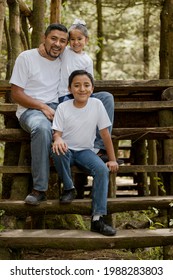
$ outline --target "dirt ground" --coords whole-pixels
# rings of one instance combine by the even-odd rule
[[[142,253],[144,258],[143,250],[141,251],[132,252],[124,250],[115,250],[111,249],[107,250],[83,251],[85,250],[65,251],[61,250],[49,249],[43,249],[39,251],[35,250],[25,251],[23,253],[23,257],[21,257],[25,260],[138,260],[142,258]],[[146,258],[144,259],[149,259],[148,254],[146,254],[148,250],[145,249]]]

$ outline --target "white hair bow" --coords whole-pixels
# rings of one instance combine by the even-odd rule
[[[73,24],[77,24],[86,25],[86,22],[83,20],[79,19],[75,19],[73,23]]]

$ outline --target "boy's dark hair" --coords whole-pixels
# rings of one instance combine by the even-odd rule
[[[75,76],[80,75],[86,75],[90,80],[92,84],[93,87],[94,85],[94,80],[92,75],[86,71],[84,70],[76,70],[72,72],[69,77],[69,87],[71,87],[71,85]]]
[[[45,36],[47,37],[49,33],[53,30],[58,30],[63,32],[68,33],[68,32],[67,28],[63,25],[59,23],[52,23],[54,24],[50,24],[47,28],[45,32]]]

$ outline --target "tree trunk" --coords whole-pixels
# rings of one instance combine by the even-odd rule
[[[96,70],[99,75],[100,79],[102,79],[102,63],[103,47],[103,35],[102,18],[102,1],[100,0],[96,0],[97,12],[97,38],[98,42],[99,50],[96,55]]]
[[[143,40],[143,45],[144,57],[143,55],[144,69],[143,78],[146,79],[148,79],[149,75],[149,27],[150,9],[150,3],[148,3],[148,0],[144,0],[144,23]]]
[[[169,0],[168,11],[168,33],[169,31],[168,36],[169,34],[168,41],[169,58],[169,79],[172,79],[173,77],[173,48],[172,44],[173,40],[173,0]]]
[[[160,61],[160,79],[168,79],[169,77],[169,62],[168,43],[168,4],[169,0],[164,1],[164,2],[160,17],[161,22],[160,33],[160,51],[159,55]]]
[[[34,48],[38,47],[42,40],[42,37],[44,33],[44,21],[45,5],[45,1],[43,0],[38,0],[40,1],[34,0],[33,1],[33,13],[32,22],[33,26],[32,37],[32,48]]]
[[[10,37],[12,44],[11,43],[12,53],[12,61],[11,63],[13,69],[13,66],[17,57],[21,51],[20,42],[20,13],[18,1],[14,0],[7,0],[7,1],[9,8],[9,29]]]
[[[3,32],[4,23],[5,13],[6,1],[4,0],[0,0],[0,53],[1,51],[2,44]]]
[[[51,9],[50,16],[50,23],[60,23],[61,21],[61,0],[51,0],[51,7],[50,11]]]

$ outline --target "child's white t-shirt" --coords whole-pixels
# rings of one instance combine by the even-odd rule
[[[60,84],[58,90],[59,97],[61,97],[69,94],[68,85],[68,80],[71,73],[76,70],[85,70],[91,74],[93,77],[93,62],[92,60],[86,52],[79,53],[75,53],[70,47],[66,47],[62,55],[61,75],[61,79]]]
[[[74,100],[69,100],[58,105],[54,118],[52,126],[53,129],[62,132],[62,138],[67,144],[69,149],[80,151],[86,149],[90,149],[94,151],[94,141],[96,137],[96,128],[98,127],[99,130],[111,126],[111,123],[106,111],[101,101],[95,98],[90,97],[85,107],[81,108],[78,108],[73,105]]]
[[[14,84],[24,89],[25,94],[34,98],[44,103],[51,103],[53,102],[58,103],[58,93],[57,93],[60,80],[60,76],[61,60],[62,59],[58,58],[53,61],[47,59],[43,57],[39,54],[37,49],[33,49],[22,52],[17,58],[14,66],[12,75],[10,81],[11,84]],[[28,109],[19,105],[16,114],[18,118],[22,115],[21,114]]]

